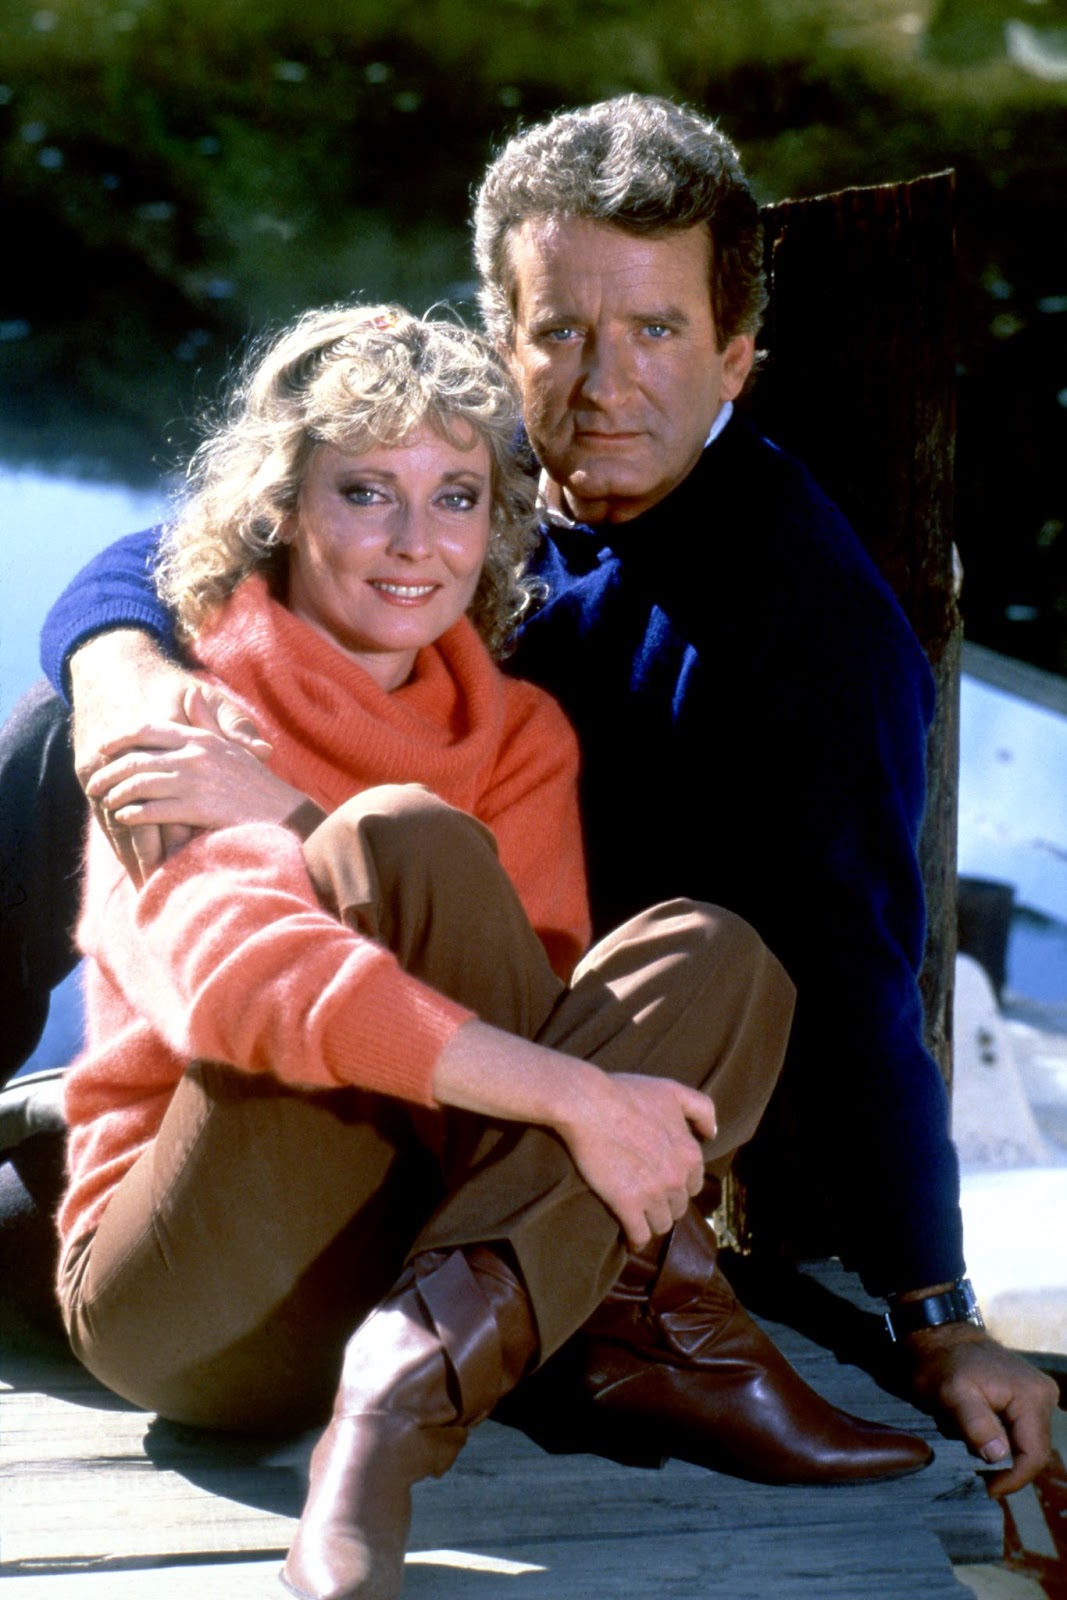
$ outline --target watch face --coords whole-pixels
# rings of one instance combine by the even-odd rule
[[[955,1292],[962,1307],[962,1315],[958,1320],[967,1320],[977,1327],[983,1329],[985,1325],[974,1289],[969,1279],[962,1279],[955,1287]]]

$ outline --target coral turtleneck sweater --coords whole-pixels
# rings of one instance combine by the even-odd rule
[[[356,1086],[432,1105],[432,1073],[441,1048],[471,1013],[403,971],[389,951],[338,923],[320,908],[304,867],[299,838],[285,827],[255,822],[199,835],[157,871],[138,894],[94,823],[89,831],[84,908],[77,938],[87,957],[87,1048],[67,1076],[69,1186],[58,1219],[65,1247],[96,1225],[113,1190],[154,1136],[189,1059],[220,1060],[303,1087]],[[577,801],[577,744],[561,711],[542,690],[500,675],[466,618],[419,655],[411,680],[391,693],[381,689],[357,663],[270,597],[261,578],[244,582],[196,644],[205,673],[243,702],[274,749],[270,768],[328,811],[376,783],[417,782],[491,827],[504,865],[556,969],[568,976],[589,937]]]

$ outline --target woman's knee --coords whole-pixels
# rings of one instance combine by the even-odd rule
[[[451,883],[468,881],[474,871],[500,871],[494,837],[480,821],[453,807],[419,784],[379,785],[345,802],[315,830],[304,846],[305,861],[322,904],[342,920],[377,937],[379,918],[384,907],[431,895],[439,899]]]
[[[425,786],[417,783],[377,785],[361,792],[341,804],[313,833],[312,840],[338,832],[349,834],[357,831],[387,840],[411,835],[410,848],[417,848],[423,840],[440,835],[449,840],[470,833],[492,839],[490,831],[473,817],[451,805]]]
[[[369,790],[340,807],[304,844],[305,860],[321,905],[347,926],[393,950],[404,967],[455,998],[452,946],[488,941],[500,920],[523,920],[517,896],[500,863],[494,836],[481,821],[449,805],[420,785],[388,785]]]
[[[456,854],[489,857],[495,862],[498,854],[494,836],[488,827],[473,816],[450,804],[421,784],[379,786],[368,793],[367,827],[371,830],[380,850],[393,852],[396,865],[401,869],[409,867],[414,858],[422,859],[435,866],[451,862]]]

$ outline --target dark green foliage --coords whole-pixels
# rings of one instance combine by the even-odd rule
[[[134,480],[151,477],[190,447],[193,418],[249,331],[313,303],[354,295],[399,299],[420,310],[440,296],[463,304],[472,292],[467,227],[470,190],[493,147],[521,120],[626,89],[667,93],[712,108],[740,144],[764,200],[907,177],[953,164],[959,170],[961,287],[959,536],[968,576],[965,607],[973,637],[1067,671],[1067,563],[1062,461],[1067,457],[1067,262],[1061,240],[1067,157],[1066,13],[1060,0],[658,0],[362,0],[0,0],[0,146],[6,251],[0,298],[0,448],[10,458],[52,465],[75,459]]]

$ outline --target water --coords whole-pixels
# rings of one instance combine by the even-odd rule
[[[6,720],[16,700],[39,677],[38,634],[48,608],[79,569],[112,539],[158,521],[164,504],[162,489],[147,494],[119,484],[86,482],[71,478],[56,478],[0,467],[0,591],[4,595],[0,625],[0,719]]]

